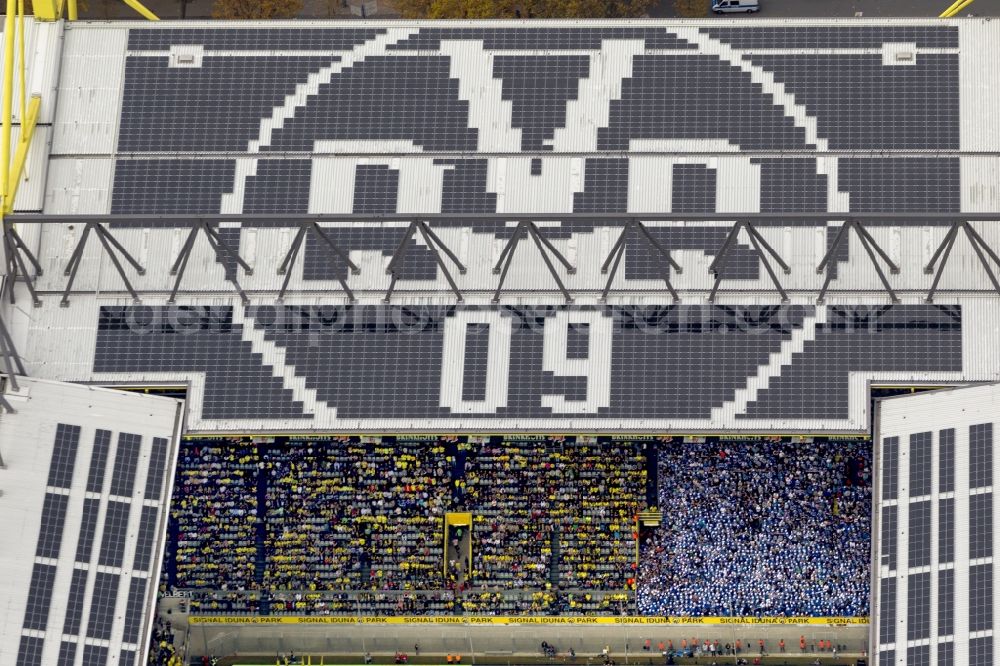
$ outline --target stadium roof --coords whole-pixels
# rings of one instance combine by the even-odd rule
[[[856,432],[867,428],[867,384],[1000,379],[1000,362],[991,342],[998,315],[989,253],[1000,233],[990,220],[959,227],[963,214],[1000,212],[1000,24],[986,20],[718,21],[504,22],[75,23],[32,26],[30,88],[47,98],[17,210],[27,215],[17,229],[40,259],[39,309],[18,284],[20,310],[8,315],[30,373],[74,382],[191,384],[189,428],[207,431],[568,430]],[[140,275],[108,239],[117,240],[145,273]],[[78,263],[71,257],[86,229],[92,230]]]
[[[0,469],[0,531],[4,536],[4,547],[0,551],[0,593],[5,609],[0,615],[0,662],[7,664],[71,664],[81,654],[84,663],[134,664],[145,663],[167,521],[167,510],[182,414],[177,400],[21,377],[18,390],[6,394],[16,413],[0,413],[0,450],[5,466]]]

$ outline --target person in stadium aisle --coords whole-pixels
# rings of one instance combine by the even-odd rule
[[[868,614],[869,567],[868,554],[871,489],[871,448],[868,442],[836,441],[804,443],[767,440],[741,443],[662,443],[658,454],[659,504],[664,517],[660,528],[643,546],[637,600],[640,613],[692,616],[737,615],[790,616],[859,616]]]

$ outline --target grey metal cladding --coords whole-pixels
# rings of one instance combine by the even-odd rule
[[[459,82],[450,75],[450,58],[443,55],[401,55],[397,56],[370,56],[341,71],[328,83],[321,83],[317,94],[311,96],[309,103],[272,133],[271,142],[264,152],[295,150],[312,152],[316,140],[362,139],[411,140],[425,150],[475,152],[478,144],[478,131],[470,127],[468,102],[459,97]],[[405,81],[413,85],[400,85]]]
[[[50,464],[47,485],[52,487],[69,488],[75,469],[77,454],[81,432],[81,426],[58,423],[56,429],[53,452]]]
[[[83,648],[83,655],[82,666],[107,666],[108,655],[108,648],[96,645],[86,644]]]
[[[909,517],[908,550],[907,565],[911,568],[927,566],[931,563],[931,501],[912,502],[909,506]]]
[[[930,638],[931,581],[931,576],[929,572],[910,574],[907,578],[907,641]]]
[[[625,158],[588,158],[585,163],[584,174],[584,186],[582,191],[574,193],[573,211],[585,213],[603,213],[626,212],[628,205],[629,160]]]
[[[76,642],[65,641],[61,641],[56,666],[75,666],[75,658],[78,646]]]
[[[909,494],[910,498],[930,494],[932,482],[932,432],[927,432],[910,434],[909,467]]]
[[[646,49],[692,49],[696,46],[661,27],[619,26],[581,27],[489,27],[483,26],[452,28],[422,27],[417,34],[390,46],[387,50],[439,50],[442,40],[481,40],[486,50],[599,50],[605,40],[645,40]]]
[[[884,43],[894,42],[915,43],[918,48],[958,48],[958,28],[950,26],[853,26],[835,25],[831,26],[783,26],[717,27],[701,28],[700,31],[737,49],[753,49],[766,48],[778,43],[784,48],[824,48],[881,48]]]
[[[95,578],[86,635],[90,638],[109,640],[113,626],[116,601],[120,579],[118,575],[98,572]]]
[[[931,649],[930,645],[921,645],[917,646],[912,646],[907,648],[907,666],[931,666],[930,656],[931,654]]]
[[[742,56],[771,73],[817,121],[818,135],[828,139],[831,150],[865,149],[950,150],[959,148],[959,126],[953,121],[959,112],[959,87],[958,54],[919,53],[913,66],[886,67],[881,53],[871,54],[811,54],[807,57],[792,54],[770,55],[755,54]],[[920,122],[900,122],[916,113]]]
[[[944,636],[951,635],[954,631],[955,584],[954,579],[954,569],[942,569],[937,572],[938,578],[938,597],[937,601],[938,617],[938,636]]]
[[[878,601],[879,615],[879,633],[878,642],[883,645],[896,641],[896,578],[882,578],[880,582],[880,592]]]
[[[89,467],[87,484],[86,491],[99,493],[102,491],[110,446],[112,432],[98,428],[95,433],[95,437]],[[95,358],[95,369],[96,367],[96,356]]]
[[[881,537],[879,543],[881,560],[881,564],[892,570],[896,569],[897,563],[897,550],[898,528],[897,523],[898,513],[898,509],[896,505],[882,506],[881,513],[880,527]]]
[[[47,627],[56,571],[56,567],[52,565],[41,564],[36,562],[33,566],[29,587],[24,619],[23,628],[29,630],[45,631]]]
[[[119,434],[110,489],[111,495],[128,497],[132,495],[142,439],[140,435],[123,432]]]
[[[485,400],[487,388],[487,369],[490,328],[489,324],[469,323],[466,327],[466,338],[462,385],[462,400]]]
[[[993,644],[994,640],[992,636],[973,638],[969,640],[968,661],[968,666],[996,666],[993,658],[994,652]]]
[[[41,666],[42,651],[44,644],[44,639],[32,636],[21,636],[17,658],[16,666]]]
[[[969,488],[975,488],[990,486],[993,482],[993,423],[970,425],[969,432]]]
[[[793,362],[762,391],[739,418],[792,418],[799,414],[810,414],[812,418],[847,418],[849,401],[849,374],[855,371],[962,371],[962,331],[960,306],[915,305],[911,306],[853,307],[829,307],[827,322],[817,324],[815,340],[805,342],[803,352],[793,355]]]
[[[991,630],[993,627],[993,563],[969,566],[969,632]]]
[[[521,148],[525,151],[552,150],[550,142],[556,129],[565,127],[567,102],[577,99],[580,79],[589,77],[590,55],[494,55],[492,77],[502,80],[502,98],[512,103],[512,127],[521,129]]]
[[[955,502],[954,498],[941,498],[938,500],[939,554],[939,562],[943,564],[953,562],[955,551]]]
[[[804,129],[797,127],[768,96],[762,94],[762,85],[752,82],[750,74],[713,55],[636,55],[633,59],[632,75],[622,81],[621,98],[611,100],[608,125],[598,129],[597,150],[628,151],[631,139],[727,139],[746,150],[772,150],[816,148],[806,142]],[[690,105],[692,100],[698,100],[697,113]],[[720,122],[719,118],[727,118],[728,122]]]
[[[86,498],[83,501],[83,507],[80,531],[78,539],[75,560],[81,563],[85,563],[89,562],[96,532],[99,510],[100,499]]]
[[[290,392],[282,387],[281,381],[241,337],[242,326],[232,324],[232,310],[229,306],[121,307],[101,307],[94,365],[95,372],[138,372],[155,370],[175,372],[206,371],[206,382],[203,401],[203,417],[208,418],[306,418],[301,403],[293,400]]]
[[[146,590],[149,580],[133,576],[129,584],[122,639],[123,643],[131,643],[140,644],[143,625],[142,620],[146,611],[144,607],[145,603]]]
[[[147,500],[161,501],[163,495],[163,489],[167,464],[169,442],[166,438],[154,437],[151,444],[149,461],[143,497]]]
[[[993,492],[972,495],[969,498],[969,523],[968,527],[969,539],[969,555],[970,559],[992,557],[993,553]]]
[[[190,214],[219,212],[222,194],[232,191],[235,171],[235,159],[175,159],[154,158],[116,160],[111,206],[112,214]]]
[[[955,429],[945,429],[940,431],[938,440],[939,444],[939,475],[938,492],[942,493],[954,491],[955,477]]]
[[[143,51],[166,50],[175,45],[201,45],[207,50],[231,51],[235,50],[312,51],[324,50],[345,51],[385,33],[386,29],[365,27],[349,28],[238,28],[214,26],[210,28],[133,28],[129,30],[128,49],[132,51]]]
[[[79,633],[83,612],[88,570],[74,568],[67,598],[67,607],[63,629],[63,634],[74,635]]]
[[[126,540],[129,515],[131,510],[131,504],[117,501],[109,501],[107,505],[98,562],[102,566],[121,567],[123,558],[123,552]]]
[[[58,559],[62,542],[67,508],[69,500],[68,495],[50,493],[46,493],[43,504],[40,522],[40,529],[35,556],[40,557]]]
[[[287,54],[252,57],[205,55],[200,67],[170,67],[168,55],[150,56],[130,55],[126,60],[118,144],[118,152],[166,151],[175,152],[247,151],[250,140],[258,140],[261,119],[266,117],[312,73],[340,60],[340,56],[303,56]]]
[[[142,509],[138,535],[136,539],[136,546],[132,569],[139,571],[144,571],[152,573],[151,564],[154,545],[157,534],[157,527],[158,511],[155,507],[143,506]]]

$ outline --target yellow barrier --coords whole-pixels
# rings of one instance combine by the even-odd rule
[[[733,624],[771,625],[869,625],[869,617],[673,617],[599,616],[591,617],[577,616],[555,617],[511,616],[360,616],[190,616],[189,624],[234,624],[257,625],[320,624],[439,624],[462,625],[631,625],[710,625]]]

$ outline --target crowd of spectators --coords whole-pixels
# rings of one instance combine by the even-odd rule
[[[197,590],[190,607],[195,613],[338,614],[561,614],[754,615],[863,615],[867,613],[871,462],[870,443],[852,440],[801,442],[757,440],[690,443],[674,438],[655,443],[574,438],[494,438],[395,440],[358,437],[314,440],[193,440],[180,447],[165,578],[173,589]],[[647,507],[647,491],[663,513],[662,525],[641,543],[640,565],[636,568],[636,514]],[[444,519],[446,512],[471,512],[473,529],[452,528],[446,541]],[[646,485],[655,472],[659,486]]]
[[[209,440],[204,442],[196,441],[180,447],[171,517],[176,531],[172,557],[167,558],[174,569],[174,586],[182,588],[205,588],[223,590],[240,590],[254,587],[256,548],[255,542],[258,516],[256,488],[259,459],[257,444],[240,441]]]
[[[637,443],[566,442],[551,438],[543,442],[510,440],[485,442],[473,448],[465,472],[465,504],[473,514],[476,534],[472,578],[474,586],[512,588],[539,588],[553,583],[560,589],[622,590],[633,587],[635,575],[635,515],[645,504],[645,455]]]
[[[147,662],[150,666],[183,666],[183,660],[176,650],[174,633],[170,625],[157,616],[150,639],[149,650]]]
[[[351,443],[341,446],[305,441],[269,451],[265,465],[268,477],[267,489],[264,588],[269,589],[314,590],[358,589],[398,590],[403,589],[431,590],[443,588],[443,564],[441,550],[444,514],[451,496],[451,465],[442,447],[401,442],[389,445]]]
[[[871,447],[869,442],[843,440],[810,442],[756,440],[733,442],[682,443],[675,441],[661,443],[658,455],[659,506],[663,514],[662,525],[644,545],[637,599],[639,611],[646,614],[697,616],[734,615],[795,616],[856,616],[868,613],[871,480]]]

